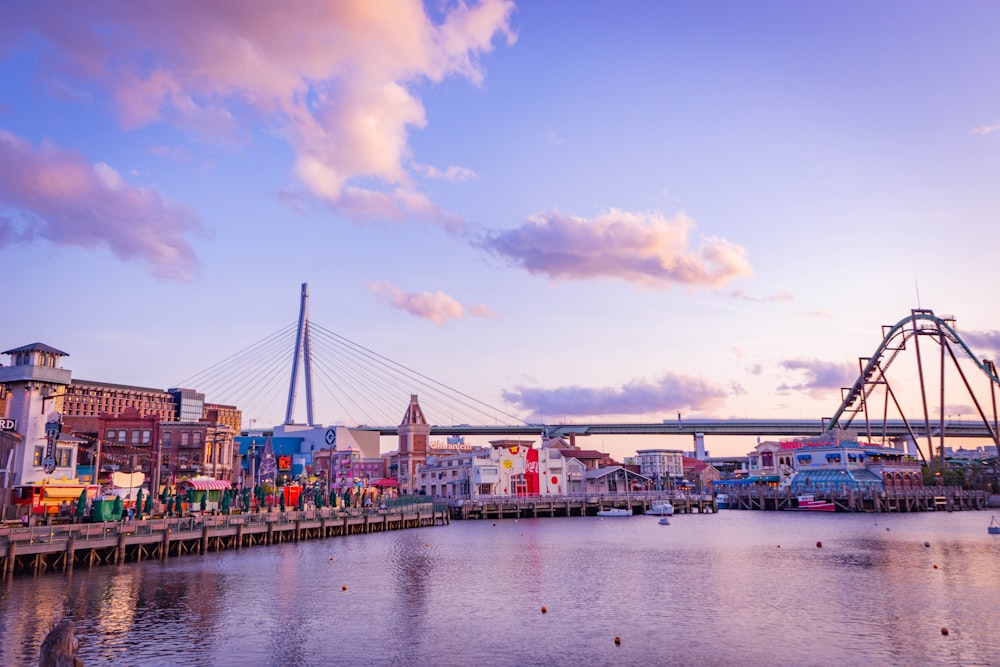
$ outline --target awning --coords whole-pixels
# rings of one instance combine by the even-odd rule
[[[399,484],[396,479],[388,478],[382,478],[377,480],[372,483],[373,486],[383,487],[388,486],[398,486]]]
[[[45,498],[64,499],[78,499],[85,487],[57,487],[43,486]]]
[[[212,479],[213,480],[190,480],[188,482],[193,489],[198,490],[204,490],[208,491],[215,490],[223,490],[231,488],[231,484],[229,481]]]

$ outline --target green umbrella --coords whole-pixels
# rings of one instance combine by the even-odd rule
[[[283,489],[279,489],[279,496],[280,510],[285,511],[286,509],[285,496],[283,492]]]
[[[228,489],[224,493],[220,502],[223,513],[228,513],[230,509],[230,497]]]
[[[169,503],[168,502],[168,497],[169,499],[167,487],[165,484],[164,486],[161,493],[161,502],[165,504]]]
[[[199,501],[200,509],[202,512],[206,511],[208,495],[208,491],[207,490],[202,493]]]
[[[138,489],[135,505],[135,511],[136,515],[140,515],[142,511],[143,505],[143,493],[142,488]]]
[[[186,496],[185,500],[189,503],[194,503],[194,488],[189,486],[186,492]]]
[[[152,515],[152,494],[148,494],[146,497],[144,512],[148,515]]]
[[[113,520],[120,520],[122,515],[123,506],[123,502],[120,496],[116,496],[114,502],[112,510],[112,516]]]
[[[76,511],[76,515],[79,519],[85,516],[87,500],[87,493],[85,488],[81,493],[77,502]]]

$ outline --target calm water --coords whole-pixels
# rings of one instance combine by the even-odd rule
[[[70,579],[57,574],[0,583],[0,665],[34,665],[45,632],[63,616],[75,619],[85,665],[699,665],[1000,665],[1000,537],[987,534],[990,512],[867,515],[724,511],[716,515],[673,516],[671,526],[659,526],[656,517],[548,519],[456,522],[448,526],[265,547],[76,572]]]

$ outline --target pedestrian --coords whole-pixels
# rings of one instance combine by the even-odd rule
[[[30,518],[29,517],[29,513],[25,512],[22,517],[22,521],[23,527],[28,527]]]

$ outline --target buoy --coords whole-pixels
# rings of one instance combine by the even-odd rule
[[[934,564],[933,567],[933,569],[938,569],[938,565],[936,564]]]
[[[332,556],[328,559],[331,561],[335,560],[334,559]]]
[[[949,632],[948,628],[944,627],[942,627],[941,630],[941,634],[945,636],[949,636]]]
[[[890,531],[890,527],[886,527],[886,530],[887,532]]]
[[[495,527],[496,525],[495,521],[492,525]]]
[[[427,543],[425,543],[425,547],[429,547],[429,544]]]
[[[347,586],[345,585],[342,586],[342,591],[346,591],[347,590]]]
[[[621,638],[617,636],[616,635],[614,642],[616,645],[620,645],[621,643]]]
[[[925,547],[929,547],[930,545],[928,541],[925,541],[924,544]]]
[[[780,543],[778,546],[777,544],[777,548],[779,548],[780,550],[781,546]]]
[[[823,546],[821,541],[817,541],[816,543],[816,547],[818,548],[822,548],[822,546]]]
[[[546,606],[542,606],[541,608],[541,612],[544,614],[547,613],[547,608]]]

